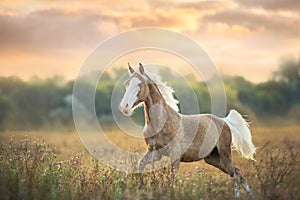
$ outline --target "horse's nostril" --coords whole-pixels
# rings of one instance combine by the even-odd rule
[[[128,102],[125,106],[125,108],[128,108]]]

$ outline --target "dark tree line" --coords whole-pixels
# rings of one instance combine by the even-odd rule
[[[28,81],[24,81],[16,77],[0,77],[0,130],[19,130],[42,129],[73,128],[72,107],[72,97],[73,81],[67,81],[60,77],[56,77],[45,79],[33,78]],[[267,82],[256,84],[248,81],[242,77],[225,77],[224,80],[227,97],[227,101],[228,109],[233,108],[239,109],[243,113],[249,113],[252,117],[263,121],[266,120],[270,121],[275,118],[285,119],[296,123],[300,121],[300,71],[299,60],[290,59],[281,63],[278,71],[274,73],[273,78]],[[97,86],[95,98],[95,110],[100,121],[109,124],[113,123],[113,119],[111,109],[111,95],[116,82],[124,73],[126,69],[117,69],[110,73],[105,73],[102,77],[101,85]],[[210,112],[210,96],[206,86],[204,83],[194,80],[190,83],[197,97],[199,106],[202,113]],[[167,82],[174,88],[177,96],[186,96],[186,86],[177,81],[171,81]],[[138,120],[142,120],[142,108],[133,116]],[[85,89],[90,89],[91,86],[82,84]],[[124,90],[120,89],[116,91],[123,94]],[[176,77],[168,77],[171,80],[177,80]],[[162,77],[164,72],[162,71]],[[167,75],[172,76],[172,74]]]
[[[283,117],[296,117],[300,122],[300,71],[299,60],[288,60],[281,63],[280,67],[278,71],[274,73],[272,80],[262,83],[254,85],[249,83],[247,88],[239,87],[238,97],[241,102],[246,106],[254,110],[256,114],[262,117],[282,116]]]

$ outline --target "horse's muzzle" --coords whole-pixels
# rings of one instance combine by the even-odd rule
[[[119,109],[123,114],[127,116],[131,115],[131,110],[128,106],[128,104],[124,105],[126,106],[121,106],[121,105],[120,103]]]

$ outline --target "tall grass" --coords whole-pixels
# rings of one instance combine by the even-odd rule
[[[64,160],[60,155],[58,156],[52,147],[41,141],[36,138],[25,137],[19,140],[13,138],[9,140],[7,144],[3,144],[0,148],[0,199],[233,199],[233,187],[230,178],[226,175],[221,173],[216,169],[213,170],[197,167],[192,170],[181,172],[174,177],[169,167],[165,167],[160,170],[149,173],[141,174],[133,174],[121,172],[106,166],[94,159],[89,155],[84,153],[76,154]],[[299,153],[289,143],[285,143],[281,146],[276,148],[270,144],[266,146],[258,152],[257,161],[251,166],[242,166],[241,170],[247,170],[246,177],[257,199],[295,199],[300,197],[298,192],[300,183],[299,170]],[[245,192],[242,192],[242,198],[247,198]],[[128,164],[136,161],[129,158]]]
[[[299,189],[300,185],[300,179],[299,152],[295,151],[293,146],[288,143],[284,143],[282,147],[278,147],[270,146],[268,142],[267,145],[259,151],[265,151],[264,156],[260,156],[258,162],[254,162],[254,167],[256,172],[255,175],[256,182],[259,186],[258,190],[261,196],[268,199],[297,199],[294,197],[300,197]]]

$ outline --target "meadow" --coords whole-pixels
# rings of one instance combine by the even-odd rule
[[[234,199],[233,184],[229,176],[215,168],[208,165],[203,161],[192,163],[181,163],[179,173],[173,177],[170,168],[166,166],[160,170],[143,174],[133,174],[121,172],[106,166],[94,158],[84,149],[76,132],[1,132],[0,136],[1,140],[0,155],[0,199]],[[241,158],[237,153],[233,152],[234,164],[241,169],[256,199],[300,199],[299,187],[300,183],[300,126],[284,126],[280,127],[256,127],[252,128],[253,139],[254,143],[258,148],[256,156],[256,162]],[[132,140],[118,130],[110,130],[106,135],[117,145],[125,149],[144,152],[147,148],[142,140]],[[246,192],[241,189],[241,199],[248,199]],[[135,158],[129,158],[126,162],[131,163],[136,162]]]

